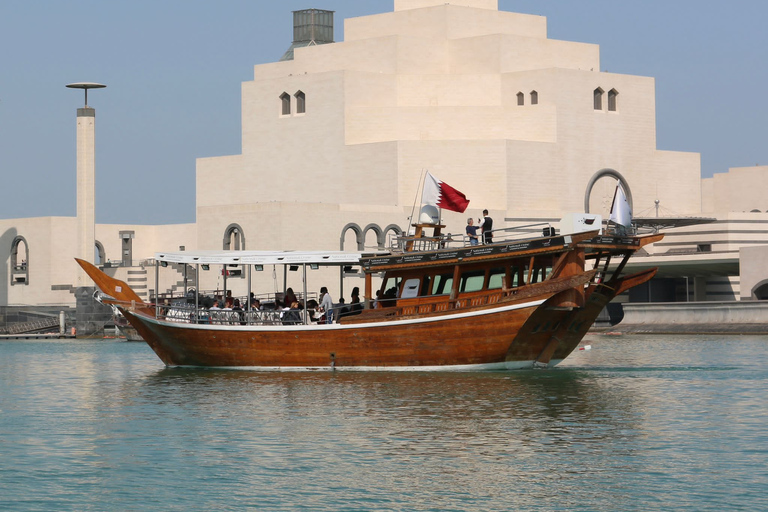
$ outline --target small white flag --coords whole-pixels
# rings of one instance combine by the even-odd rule
[[[619,225],[629,228],[631,227],[632,212],[625,193],[620,181],[617,180],[617,185],[611,209],[609,220]]]

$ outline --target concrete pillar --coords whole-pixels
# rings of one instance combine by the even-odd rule
[[[693,281],[694,287],[694,301],[701,302],[707,300],[707,281],[706,277],[695,277]]]
[[[87,107],[77,109],[77,229],[78,237],[77,254],[79,258],[92,263],[94,262],[95,243],[95,109]],[[76,287],[91,287],[93,283],[83,270],[79,270]]]

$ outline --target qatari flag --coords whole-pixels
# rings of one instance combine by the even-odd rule
[[[463,193],[457,190],[432,176],[428,171],[424,183],[422,198],[422,203],[427,204],[434,205],[440,208],[462,213],[466,210],[470,202]]]

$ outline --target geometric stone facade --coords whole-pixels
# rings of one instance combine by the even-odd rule
[[[110,267],[110,272],[147,293],[155,278],[138,264],[163,250],[242,248],[253,250],[355,250],[385,245],[387,235],[407,229],[424,169],[465,193],[472,203],[465,214],[443,212],[444,232],[463,233],[467,217],[477,217],[487,208],[499,227],[558,220],[568,213],[584,211],[584,192],[593,175],[606,168],[620,172],[631,189],[635,212],[651,209],[656,201],[680,215],[716,216],[731,233],[711,235],[712,225],[697,226],[672,234],[650,251],[652,259],[674,248],[695,252],[710,239],[713,246],[738,251],[738,229],[743,210],[737,191],[726,198],[721,176],[701,182],[699,154],[657,150],[655,86],[654,78],[601,72],[598,45],[548,39],[546,17],[499,11],[497,0],[395,0],[393,12],[345,20],[344,42],[294,48],[294,59],[254,66],[254,79],[242,84],[242,154],[197,159],[196,223],[176,226],[96,226],[95,238],[106,259],[121,261],[130,240],[130,266]],[[77,227],[74,218],[0,220],[0,275],[0,304],[74,303]],[[607,216],[616,179],[604,178],[594,186],[588,211]],[[219,288],[221,277],[212,272],[201,273],[201,289]],[[276,276],[256,275],[254,287],[275,286]],[[718,276],[739,280],[730,260]],[[178,285],[172,279],[160,286],[162,292]],[[333,293],[339,274],[325,282]],[[29,254],[25,269],[19,262],[27,247]],[[752,209],[768,210],[756,197]],[[245,285],[242,279],[230,284],[234,288]]]

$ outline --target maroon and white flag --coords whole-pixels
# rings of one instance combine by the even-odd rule
[[[422,197],[422,203],[427,204],[434,205],[440,208],[457,212],[462,213],[466,210],[470,202],[463,193],[457,190],[432,176],[428,171],[424,183]]]

